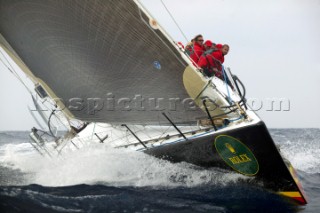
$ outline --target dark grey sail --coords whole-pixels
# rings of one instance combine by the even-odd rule
[[[113,123],[129,123],[156,124],[165,120],[161,113],[166,111],[176,123],[193,121],[197,118],[207,116],[200,109],[193,106],[185,90],[182,79],[182,75],[187,64],[173,45],[160,31],[152,28],[149,24],[149,19],[133,0],[102,0],[98,1],[86,0],[81,1],[63,0],[30,0],[26,1],[18,0],[0,0],[0,32],[36,77],[44,81],[64,103],[76,118],[87,121],[95,121]]]

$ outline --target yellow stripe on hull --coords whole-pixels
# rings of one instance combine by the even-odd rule
[[[295,200],[296,201],[297,201],[301,204],[307,204],[307,202],[303,196],[302,196],[300,192],[296,191],[292,191],[287,192],[279,192],[278,194],[282,195],[283,196],[289,197]]]
[[[296,192],[298,191],[294,192],[279,192],[280,195],[291,197],[302,197],[300,193],[301,192]]]

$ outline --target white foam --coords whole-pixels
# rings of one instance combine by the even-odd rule
[[[293,142],[289,140],[281,144],[281,150],[284,156],[292,163],[293,167],[297,169],[305,172],[314,174],[316,173],[320,173],[320,163],[319,159],[320,155],[320,143],[317,141],[303,141]]]
[[[80,184],[94,184],[98,183],[115,186],[136,186],[173,187],[182,186],[191,187],[204,184],[215,184],[224,185],[244,177],[239,174],[215,170],[214,169],[208,170],[200,169],[185,163],[173,164],[169,162],[155,158],[140,152],[132,151],[125,149],[116,149],[108,147],[102,144],[93,144],[76,151],[76,152],[65,153],[63,156],[52,158],[47,157],[45,158],[36,153],[29,146],[29,152],[25,151],[27,144],[11,144],[7,145],[5,154],[2,159],[2,163],[15,169],[20,169],[22,172],[29,173],[27,183],[33,183],[48,186],[62,186]]]

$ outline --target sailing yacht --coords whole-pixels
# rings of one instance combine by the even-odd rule
[[[143,6],[138,0],[100,1],[82,1],[0,0],[0,45],[5,52],[19,67],[33,86],[30,90],[35,106],[44,121],[48,126],[48,130],[33,128],[30,134],[32,140],[31,144],[40,154],[51,156],[62,153],[68,149],[79,149],[87,142],[135,150],[173,162],[186,162],[206,168],[217,167],[251,177],[265,188],[303,204],[307,203],[303,190],[292,165],[281,154],[269,133],[265,124],[246,103],[245,88],[240,79],[227,68],[223,68],[223,78],[205,76],[200,68],[195,65],[183,48],[176,43]],[[58,122],[68,130],[59,136],[56,126]]]

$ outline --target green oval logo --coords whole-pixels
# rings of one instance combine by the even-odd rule
[[[236,171],[240,173],[245,175],[252,176],[257,174],[259,170],[259,165],[254,155],[249,148],[240,141],[230,136],[224,135],[219,135],[215,140],[215,147],[217,151],[223,160],[231,167]]]

